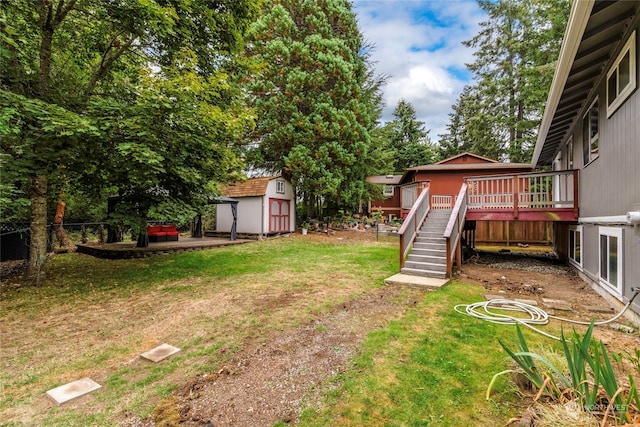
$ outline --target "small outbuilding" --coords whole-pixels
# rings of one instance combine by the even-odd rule
[[[261,238],[265,236],[286,233],[291,233],[295,231],[295,194],[292,184],[280,175],[264,177],[250,178],[243,182],[238,182],[224,187],[223,192],[225,197],[237,200],[237,233],[244,236]],[[230,205],[222,204],[217,206],[216,217],[216,231],[228,233],[232,230],[234,216]]]

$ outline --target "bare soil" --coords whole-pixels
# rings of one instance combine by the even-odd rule
[[[171,419],[185,426],[269,426],[279,421],[295,425],[302,408],[320,403],[319,397],[334,386],[330,379],[345,369],[370,331],[379,328],[417,302],[423,291],[414,291],[402,301],[397,300],[400,289],[385,287],[368,293],[346,305],[306,325],[269,338],[261,343],[248,343],[232,362],[216,373],[194,379],[185,384],[174,397],[158,407],[154,418],[141,421],[129,418],[123,420],[122,425],[153,426]],[[466,282],[474,282],[483,285],[489,294],[498,294],[508,299],[523,299],[536,300],[540,306],[543,298],[563,300],[571,305],[572,311],[549,311],[560,316],[587,321],[592,317],[601,320],[609,318],[615,314],[605,301],[567,267],[548,256],[505,255],[485,253],[464,264],[459,279]],[[599,328],[595,337],[601,339],[614,351],[637,348],[640,344],[637,334],[630,335],[605,328]],[[376,239],[373,232],[339,231],[332,233],[314,233],[296,238],[325,240],[329,239],[344,242]],[[603,311],[592,311],[584,307],[600,307]]]
[[[153,415],[143,421],[133,414],[123,413],[118,420],[121,426],[270,426],[279,421],[295,425],[303,408],[320,404],[320,397],[336,385],[330,380],[346,369],[369,332],[383,327],[392,319],[399,317],[422,298],[424,291],[386,286],[371,290],[295,328],[267,329],[264,336],[247,338],[231,360],[216,372],[194,378],[174,378],[181,385],[171,398],[159,403]],[[543,298],[566,300],[573,310],[554,313],[566,317],[588,320],[592,317],[601,320],[614,316],[613,310],[598,312],[587,310],[587,306],[609,307],[607,303],[567,268],[548,257],[501,256],[486,254],[464,263],[459,280],[479,283],[491,294],[499,294],[510,299],[535,299],[540,306]],[[241,305],[257,312],[280,311],[291,305],[286,300],[299,297],[287,294],[266,297],[234,290],[227,294],[217,294],[213,300],[206,300],[208,312],[213,304],[220,313],[230,317],[242,315]],[[632,350],[640,346],[637,333],[627,334],[606,328],[597,328],[596,338],[603,340],[612,351]],[[162,324],[166,323],[179,330],[204,308],[178,302],[164,308]],[[356,240],[377,240],[375,231],[347,231],[312,233],[306,236],[296,235],[290,238],[349,243]],[[135,323],[146,324],[146,320],[129,309],[118,317],[135,319]],[[77,321],[99,325],[100,319],[79,314]],[[154,329],[145,334],[149,340],[160,333]],[[51,406],[37,400],[34,405]],[[87,348],[88,344],[80,342],[79,348]],[[348,294],[356,289],[341,289]],[[47,331],[53,336],[62,331]],[[146,348],[147,342],[143,342],[140,349]],[[45,319],[32,319],[42,323]],[[150,295],[147,304],[155,297]]]

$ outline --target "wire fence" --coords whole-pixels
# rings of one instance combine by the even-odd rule
[[[28,223],[0,223],[0,261],[19,260],[25,260],[29,258],[30,240],[30,228]],[[73,246],[78,244],[95,243],[105,243],[109,239],[107,222],[84,222],[82,223],[63,223],[62,228],[69,244]],[[56,236],[56,230],[59,225],[51,223],[47,227],[47,252],[63,251],[68,249],[59,240]],[[112,230],[112,233],[117,233],[121,241],[122,238],[122,232],[118,230]]]

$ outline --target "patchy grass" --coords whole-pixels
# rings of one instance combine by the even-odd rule
[[[317,242],[291,238],[266,241],[211,250],[132,260],[104,260],[78,254],[58,255],[49,262],[47,279],[37,288],[14,281],[3,283],[0,305],[3,363],[1,374],[0,418],[14,425],[114,425],[114,416],[128,411],[144,416],[150,415],[156,405],[179,385],[200,374],[216,370],[248,340],[262,340],[268,335],[306,322],[335,306],[381,285],[384,279],[397,270],[397,246],[389,243]],[[88,375],[105,387],[87,398],[56,407],[44,396],[47,390]],[[182,352],[158,365],[140,361],[139,354],[165,342],[182,348]]]
[[[280,332],[304,323],[379,286],[398,269],[397,242],[366,242],[292,238],[259,242],[204,251],[130,260],[102,260],[78,254],[58,255],[50,261],[47,279],[37,288],[14,282],[3,283],[0,305],[3,363],[0,373],[0,425],[92,425],[116,425],[126,413],[172,419],[172,392],[200,374],[216,372],[247,343],[259,343]],[[514,401],[516,395],[508,378],[498,380],[491,402],[484,401],[484,393],[492,376],[509,364],[496,339],[508,341],[515,335],[513,329],[470,319],[454,312],[453,305],[482,299],[482,287],[455,282],[441,291],[428,293],[404,316],[373,331],[349,370],[333,380],[323,408],[306,410],[299,425],[322,426],[345,425],[500,425],[520,409]],[[104,386],[99,392],[58,407],[43,396],[47,390],[87,375]],[[139,354],[164,342],[180,347],[182,351],[159,365],[141,361]]]
[[[342,386],[328,396],[322,408],[305,410],[299,426],[430,426],[434,425],[455,426],[504,425],[505,420],[522,412],[521,402],[511,381],[503,378],[496,385],[490,401],[485,401],[485,393],[493,375],[510,364],[496,340],[511,341],[515,333],[514,328],[484,322],[458,314],[452,308],[457,304],[475,302],[482,299],[483,287],[456,282],[440,291],[427,294],[421,303],[406,316],[392,323],[385,329],[371,333],[361,355],[355,360],[353,368],[341,378]],[[541,336],[530,336],[531,343],[543,343]]]

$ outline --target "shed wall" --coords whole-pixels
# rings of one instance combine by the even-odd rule
[[[262,202],[262,197],[244,197],[239,199],[238,206],[237,233],[246,233],[257,234],[262,232],[261,226],[262,222],[262,217],[261,213],[263,209]],[[217,206],[217,212],[216,231],[225,232],[230,232],[233,222],[233,218],[230,204],[221,204]]]
[[[263,207],[264,211],[262,218],[262,224],[264,232],[267,233],[270,228],[269,217],[269,209],[268,200],[272,198],[284,200],[289,200],[289,204],[290,228],[289,232],[294,232],[296,227],[295,216],[295,196],[293,186],[288,181],[284,180],[285,184],[284,186],[285,190],[284,193],[277,193],[277,185],[276,181],[281,180],[279,177],[270,181],[267,186],[265,202]]]

